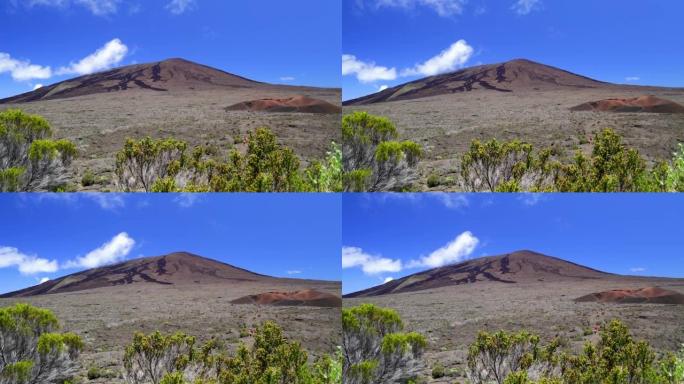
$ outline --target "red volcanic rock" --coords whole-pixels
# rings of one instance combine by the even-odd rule
[[[614,303],[643,303],[666,304],[684,304],[684,295],[677,292],[656,287],[645,288],[632,290],[626,289],[620,289],[595,293],[583,296],[574,300],[577,302],[591,302]]]
[[[615,98],[589,102],[581,104],[571,108],[572,111],[596,111],[619,112],[636,112],[659,113],[684,113],[684,106],[669,100],[663,99],[653,96],[641,96],[636,98],[624,99]]]
[[[292,306],[307,306],[330,307],[342,307],[342,302],[341,298],[332,294],[321,292],[314,290],[302,290],[291,292],[269,292],[253,295],[246,296],[232,301],[233,304],[252,304],[269,305]]]
[[[242,102],[225,108],[228,111],[244,111],[267,112],[294,112],[311,113],[332,114],[341,113],[340,107],[325,101],[304,96],[295,96],[290,98],[278,99],[262,99]]]

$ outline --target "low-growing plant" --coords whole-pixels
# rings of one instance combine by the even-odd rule
[[[443,364],[439,362],[438,362],[433,365],[433,366],[431,374],[432,378],[437,379],[445,376],[445,369]]]
[[[371,304],[363,304],[356,307],[343,309],[342,317],[343,323],[343,349],[344,353],[343,380],[344,384],[371,384],[392,383],[403,380],[414,378],[423,365],[421,357],[427,343],[423,336],[415,332],[403,332],[404,325],[396,311],[385,308],[381,308]]]
[[[72,378],[79,370],[78,356],[83,347],[83,342],[80,337],[73,333],[58,333],[59,327],[58,320],[51,311],[20,303],[9,307],[0,308],[0,384],[29,384],[62,382]]]
[[[37,115],[26,114],[20,110],[10,109],[0,113],[0,192],[48,190],[65,183],[68,169],[77,152],[75,145],[71,142],[63,139],[57,140],[52,138],[53,132],[47,120]]]
[[[416,177],[415,169],[418,161],[422,155],[422,148],[413,141],[397,141],[399,134],[393,123],[388,118],[370,115],[366,112],[354,112],[343,117],[342,126],[342,156],[344,167],[344,191],[400,191],[410,187]]]

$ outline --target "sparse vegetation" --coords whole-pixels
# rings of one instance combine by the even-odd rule
[[[56,140],[52,138],[53,132],[47,120],[39,116],[27,114],[19,110],[10,109],[0,113],[0,192],[32,191],[46,189],[55,189],[66,182],[67,170],[77,153],[75,145],[66,139]]]
[[[0,384],[14,384],[61,383],[72,378],[79,368],[77,359],[83,347],[83,342],[80,337],[73,333],[58,333],[59,325],[58,320],[51,311],[34,307],[27,304],[18,304],[0,309]]]
[[[645,341],[638,341],[633,338],[624,324],[616,319],[602,328],[599,341],[595,343],[587,342],[581,352],[577,354],[567,351],[561,352],[558,339],[543,348],[539,344],[539,337],[523,331],[513,334],[502,331],[492,334],[481,332],[474,343],[470,346],[468,357],[468,376],[473,384],[497,383],[502,384],[593,384],[597,383],[616,384],[630,383],[639,384],[676,384],[684,382],[684,351],[678,356],[671,354],[662,359],[658,360],[655,353]]]
[[[155,140],[148,137],[139,141],[129,139],[122,150],[117,154],[116,169],[116,184],[121,191],[174,192],[276,192],[299,191],[337,191],[341,189],[341,182],[340,151],[334,143],[324,162],[313,162],[304,172],[300,171],[300,161],[292,150],[277,143],[275,135],[267,128],[260,128],[248,134],[244,141],[247,147],[246,153],[243,154],[236,149],[231,149],[226,157],[222,157],[216,148],[205,146],[194,147],[189,154],[187,143],[173,139],[165,139]]]
[[[344,191],[400,191],[409,188],[416,177],[415,170],[418,161],[422,154],[421,146],[411,141],[397,141],[399,134],[393,123],[387,118],[371,115],[365,112],[355,112],[344,117],[342,123],[342,155],[344,166]]]
[[[289,340],[284,336],[280,327],[272,322],[267,322],[257,328],[254,335],[254,342],[251,348],[242,343],[234,354],[228,354],[216,340],[212,340],[199,347],[195,347],[195,338],[181,333],[166,335],[156,332],[150,335],[136,334],[132,343],[126,350],[124,361],[125,373],[124,377],[127,383],[136,384],[174,384],[197,383],[231,384],[238,383],[263,384],[280,383],[303,384],[332,384],[341,382],[341,368],[340,355],[320,357],[314,364],[308,365],[308,355],[298,342]]]
[[[426,339],[420,334],[413,332],[403,333],[404,325],[396,311],[385,308],[381,308],[371,304],[363,304],[354,308],[343,309],[343,349],[344,353],[343,380],[344,384],[369,384],[394,383],[401,380],[414,379],[417,373],[422,367],[421,356],[427,344]]]
[[[515,192],[525,191],[538,192],[655,192],[678,191],[682,186],[684,171],[684,150],[681,145],[671,164],[659,163],[649,169],[644,158],[636,150],[626,146],[619,135],[609,128],[598,133],[595,137],[591,156],[588,157],[578,150],[572,160],[566,163],[558,159],[557,151],[550,149],[535,151],[532,145],[518,141],[500,142],[494,139],[484,143],[477,140],[473,141],[470,150],[461,157],[460,184],[462,189],[468,191]]]

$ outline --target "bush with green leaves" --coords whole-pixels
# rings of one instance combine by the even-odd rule
[[[343,351],[344,355],[343,374],[343,383],[348,384],[371,384],[394,383],[398,381],[414,378],[423,367],[421,356],[427,344],[426,339],[421,335],[415,332],[403,332],[404,325],[397,312],[391,309],[378,307],[371,304],[363,304],[355,307],[343,309],[342,317],[343,321]]]
[[[469,378],[473,384],[498,383],[503,384],[681,384],[684,380],[684,349],[678,357],[672,353],[659,361],[647,342],[634,339],[625,325],[616,319],[601,328],[599,341],[595,343],[587,342],[581,352],[576,354],[569,351],[561,351],[557,339],[544,347],[539,346],[539,337],[523,331],[513,334],[502,331],[492,334],[482,332],[470,347],[468,358]]]
[[[52,138],[53,132],[47,120],[37,115],[26,114],[20,110],[10,109],[0,113],[0,192],[22,191],[50,190],[55,189],[66,181],[68,168],[77,152],[75,145],[66,139],[56,140]]]
[[[136,334],[132,344],[127,347],[124,359],[124,379],[131,384],[210,384],[275,384],[279,383],[298,384],[339,384],[341,380],[341,362],[338,356],[324,356],[318,359],[312,365],[308,365],[308,355],[298,342],[289,340],[284,336],[281,328],[273,322],[266,322],[255,330],[253,345],[249,347],[242,343],[234,354],[228,354],[218,342],[211,340],[200,347],[196,347],[195,338],[179,333],[172,335],[166,335],[156,332],[150,335]]]
[[[173,192],[263,192],[314,191],[341,191],[341,153],[334,143],[324,162],[314,161],[305,171],[300,171],[300,160],[291,149],[278,143],[274,134],[266,128],[260,128],[248,134],[244,141],[247,147],[245,154],[233,148],[223,157],[216,148],[205,146],[198,146],[189,151],[187,143],[173,139],[156,139],[146,138],[139,141],[129,139],[117,156],[115,175],[118,188],[123,191]]]
[[[665,182],[665,190],[673,192],[684,192],[684,144],[679,143],[677,151],[673,154],[673,158],[670,164],[666,167]]]
[[[60,383],[71,378],[79,371],[78,356],[83,347],[83,343],[80,337],[73,333],[58,333],[59,327],[58,319],[51,311],[20,303],[13,306],[0,308],[0,384],[25,384]]]
[[[399,134],[394,124],[388,118],[371,115],[366,112],[354,112],[343,117],[342,126],[342,156],[344,167],[344,191],[400,191],[409,188],[416,177],[415,169],[422,154],[421,146],[411,141],[397,141]]]

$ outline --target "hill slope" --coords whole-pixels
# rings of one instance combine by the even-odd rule
[[[458,264],[431,269],[388,282],[382,285],[346,295],[343,297],[365,297],[382,295],[394,293],[411,292],[453,285],[470,284],[486,281],[491,281],[510,284],[539,281],[551,282],[556,281],[599,279],[610,275],[610,274],[586,267],[560,259],[531,251],[523,250],[503,255],[479,258],[471,260]]]
[[[361,98],[345,101],[343,105],[365,105],[389,101],[406,100],[446,94],[459,93],[481,90],[505,93],[518,91],[539,90],[545,90],[557,88],[595,88],[611,86],[611,84],[599,81],[550,66],[523,59],[517,59],[503,63],[484,65],[467,68],[453,72],[424,78],[396,86]]]
[[[33,91],[0,100],[0,104],[7,103],[19,103],[68,98],[103,93],[136,90],[144,90],[152,92],[167,92],[193,90],[249,88],[293,88],[288,86],[272,85],[255,81],[217,69],[182,59],[175,58],[158,62],[125,66],[106,71],[83,76],[46,86]]]
[[[1,295],[0,297],[25,297],[46,294],[80,291],[90,289],[120,285],[141,284],[175,285],[192,284],[207,284],[239,282],[254,282],[276,280],[276,278],[255,273],[227,264],[185,252],[178,252],[162,256],[142,258],[83,271],[45,282],[39,285]]]

